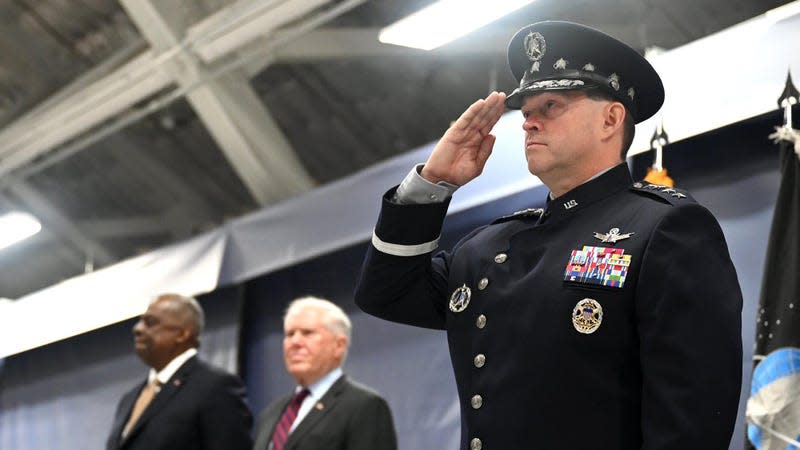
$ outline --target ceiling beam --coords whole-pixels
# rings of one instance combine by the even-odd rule
[[[252,0],[237,2],[209,16],[201,22],[192,26],[185,30],[188,38],[192,43],[192,52],[206,63],[211,63],[222,57],[229,55],[243,46],[264,36],[269,36],[286,25],[298,21],[332,0]]]
[[[251,86],[247,77],[241,71],[235,70],[207,82],[187,93],[186,97],[249,192],[260,205],[270,204],[312,188],[315,184],[285,137]],[[166,52],[179,45],[185,30],[177,29],[183,21],[176,15],[185,13],[183,8],[190,4],[182,2],[182,7],[175,7],[163,2],[158,4],[151,0],[120,0],[123,6],[156,53]],[[192,54],[184,52],[165,64],[165,69],[180,86],[191,86],[199,79],[211,78],[214,67],[205,65]]]
[[[157,63],[151,51],[146,51],[118,68],[87,88],[75,91],[68,87],[66,91],[72,91],[72,95],[56,94],[60,100],[56,102],[49,102],[47,108],[37,108],[3,129],[0,133],[0,178],[11,172],[49,152],[54,148],[78,136],[105,121],[128,110],[134,105],[155,94],[169,85],[171,79],[162,71],[156,69]]]

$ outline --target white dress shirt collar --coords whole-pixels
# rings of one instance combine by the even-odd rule
[[[166,384],[169,380],[185,362],[197,354],[198,352],[196,348],[191,348],[177,356],[164,367],[161,371],[157,372],[155,369],[151,368],[148,375],[148,383],[150,383],[157,378],[160,384]]]

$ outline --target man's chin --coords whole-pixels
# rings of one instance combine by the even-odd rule
[[[529,161],[528,164],[528,169],[531,174],[538,177],[540,172],[539,167],[539,166],[534,164],[533,162]]]
[[[134,343],[134,350],[137,355],[143,362],[147,363],[149,359],[148,357],[149,353],[148,348],[145,344],[138,343]]]

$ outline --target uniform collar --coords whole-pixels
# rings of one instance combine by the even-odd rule
[[[548,198],[546,210],[542,217],[543,221],[557,221],[563,216],[567,216],[599,200],[628,187],[632,184],[632,179],[626,163],[623,162],[604,172],[557,198],[552,199]]]

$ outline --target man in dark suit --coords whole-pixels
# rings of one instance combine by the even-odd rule
[[[244,387],[238,378],[200,360],[196,355],[204,323],[203,311],[195,299],[172,294],[164,294],[155,299],[133,328],[136,353],[150,368],[147,380],[124,395],[119,403],[107,445],[107,450],[248,450],[252,443],[251,436],[252,417],[244,399]]]
[[[682,190],[634,182],[623,160],[633,139],[634,125],[654,115],[665,99],[661,80],[649,63],[630,47],[597,30],[567,22],[540,22],[523,28],[511,39],[507,59],[520,86],[508,96],[495,92],[471,105],[440,139],[426,163],[414,169],[399,186],[387,192],[354,298],[364,311],[392,321],[446,330],[461,404],[462,449],[479,450],[575,449],[628,450],[727,449],[736,418],[741,378],[741,292],[722,231],[713,215]],[[522,111],[527,168],[551,190],[545,207],[520,211],[470,233],[449,251],[434,254],[451,193],[480,174],[495,142],[491,130],[504,111],[504,105]]]
[[[290,303],[284,318],[284,332],[283,349],[286,368],[298,385],[292,394],[271,403],[262,413],[258,422],[254,450],[396,450],[397,444],[391,413],[386,401],[370,388],[353,381],[343,374],[341,367],[348,349],[351,332],[351,321],[340,308],[327,300],[306,296]]]

